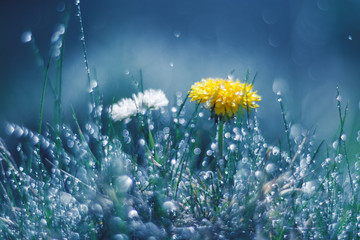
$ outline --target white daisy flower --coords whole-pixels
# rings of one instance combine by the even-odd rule
[[[135,115],[138,111],[138,109],[136,104],[133,99],[127,98],[125,98],[112,105],[111,109],[110,107],[110,112],[111,116],[114,121],[120,121],[124,119],[128,118]]]
[[[147,89],[149,90],[145,90],[141,97],[142,99],[142,106],[143,106],[150,109],[159,109],[159,108],[167,106],[169,102],[163,91],[161,90]]]

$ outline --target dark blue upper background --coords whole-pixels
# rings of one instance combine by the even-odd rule
[[[82,0],[81,4],[89,61],[92,72],[96,69],[97,77],[106,105],[122,97],[129,97],[135,91],[131,84],[130,75],[138,77],[139,69],[143,71],[145,88],[162,88],[170,99],[179,91],[185,95],[192,83],[204,77],[226,77],[233,69],[235,77],[243,78],[249,68],[252,74],[258,73],[255,87],[263,98],[258,113],[262,130],[267,138],[274,140],[280,135],[283,127],[279,108],[274,91],[282,90],[289,120],[307,128],[318,125],[319,136],[332,136],[338,124],[338,119],[335,99],[337,83],[339,84],[343,100],[350,105],[349,126],[355,128],[355,118],[359,115],[360,65],[360,2],[355,0],[257,0],[253,1],[245,0],[105,0]],[[84,66],[77,12],[73,1],[1,0],[0,5],[0,118],[35,128],[38,121],[43,77],[29,43],[21,43],[21,35],[30,30],[43,58],[47,61],[51,45],[51,37],[64,19],[65,12],[71,8],[70,19],[66,34],[63,85],[63,112],[69,116],[71,104],[82,118],[86,115],[88,86]],[[50,89],[46,89],[45,120],[52,121],[53,100]],[[53,71],[50,75],[50,82],[56,77]]]

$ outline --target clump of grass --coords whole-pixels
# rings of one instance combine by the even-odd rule
[[[144,103],[147,92],[143,89],[142,79],[136,84],[139,88],[133,99],[138,109],[124,119],[113,120],[113,106],[103,106],[97,84],[93,85],[90,100],[91,110],[87,121],[83,126],[78,122],[75,109],[73,109],[73,129],[61,119],[61,77],[60,73],[54,92],[56,109],[55,124],[43,126],[42,119],[44,99],[42,97],[39,132],[8,122],[5,130],[16,143],[14,148],[8,148],[4,141],[0,141],[0,235],[2,239],[252,239],[358,239],[360,230],[360,205],[358,201],[360,171],[359,162],[347,153],[347,141],[344,129],[347,107],[343,108],[338,90],[336,99],[340,122],[336,140],[314,145],[315,131],[303,131],[295,136],[289,133],[291,126],[286,118],[282,95],[277,96],[284,122],[284,141],[269,146],[261,133],[256,110],[250,112],[248,106],[243,105],[243,111],[230,114],[223,109],[215,111],[215,106],[204,108],[197,104],[193,112],[189,112],[188,94],[183,97],[179,94],[173,106],[152,109],[148,101],[140,111],[140,103]],[[48,79],[49,63],[45,69],[43,97]],[[209,108],[216,121],[206,118]],[[207,130],[202,127],[205,122],[213,127]],[[90,76],[87,57],[85,53],[87,72]],[[62,72],[62,56],[58,63]],[[86,53],[85,40],[81,42]],[[249,73],[243,82],[248,83]]]

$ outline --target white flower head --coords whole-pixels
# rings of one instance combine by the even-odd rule
[[[150,109],[159,109],[159,108],[167,106],[169,102],[166,96],[162,90],[161,90],[147,89],[149,90],[145,90],[141,97],[142,99],[142,106],[143,106]]]
[[[125,98],[112,105],[111,109],[110,107],[110,112],[111,116],[114,121],[120,121],[124,119],[128,118],[135,115],[138,111],[138,109],[136,104],[133,99],[127,98]]]

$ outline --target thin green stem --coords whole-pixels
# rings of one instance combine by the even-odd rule
[[[220,118],[220,120],[218,124],[218,158],[221,159],[223,158],[223,136],[224,126],[224,122],[223,118]]]

